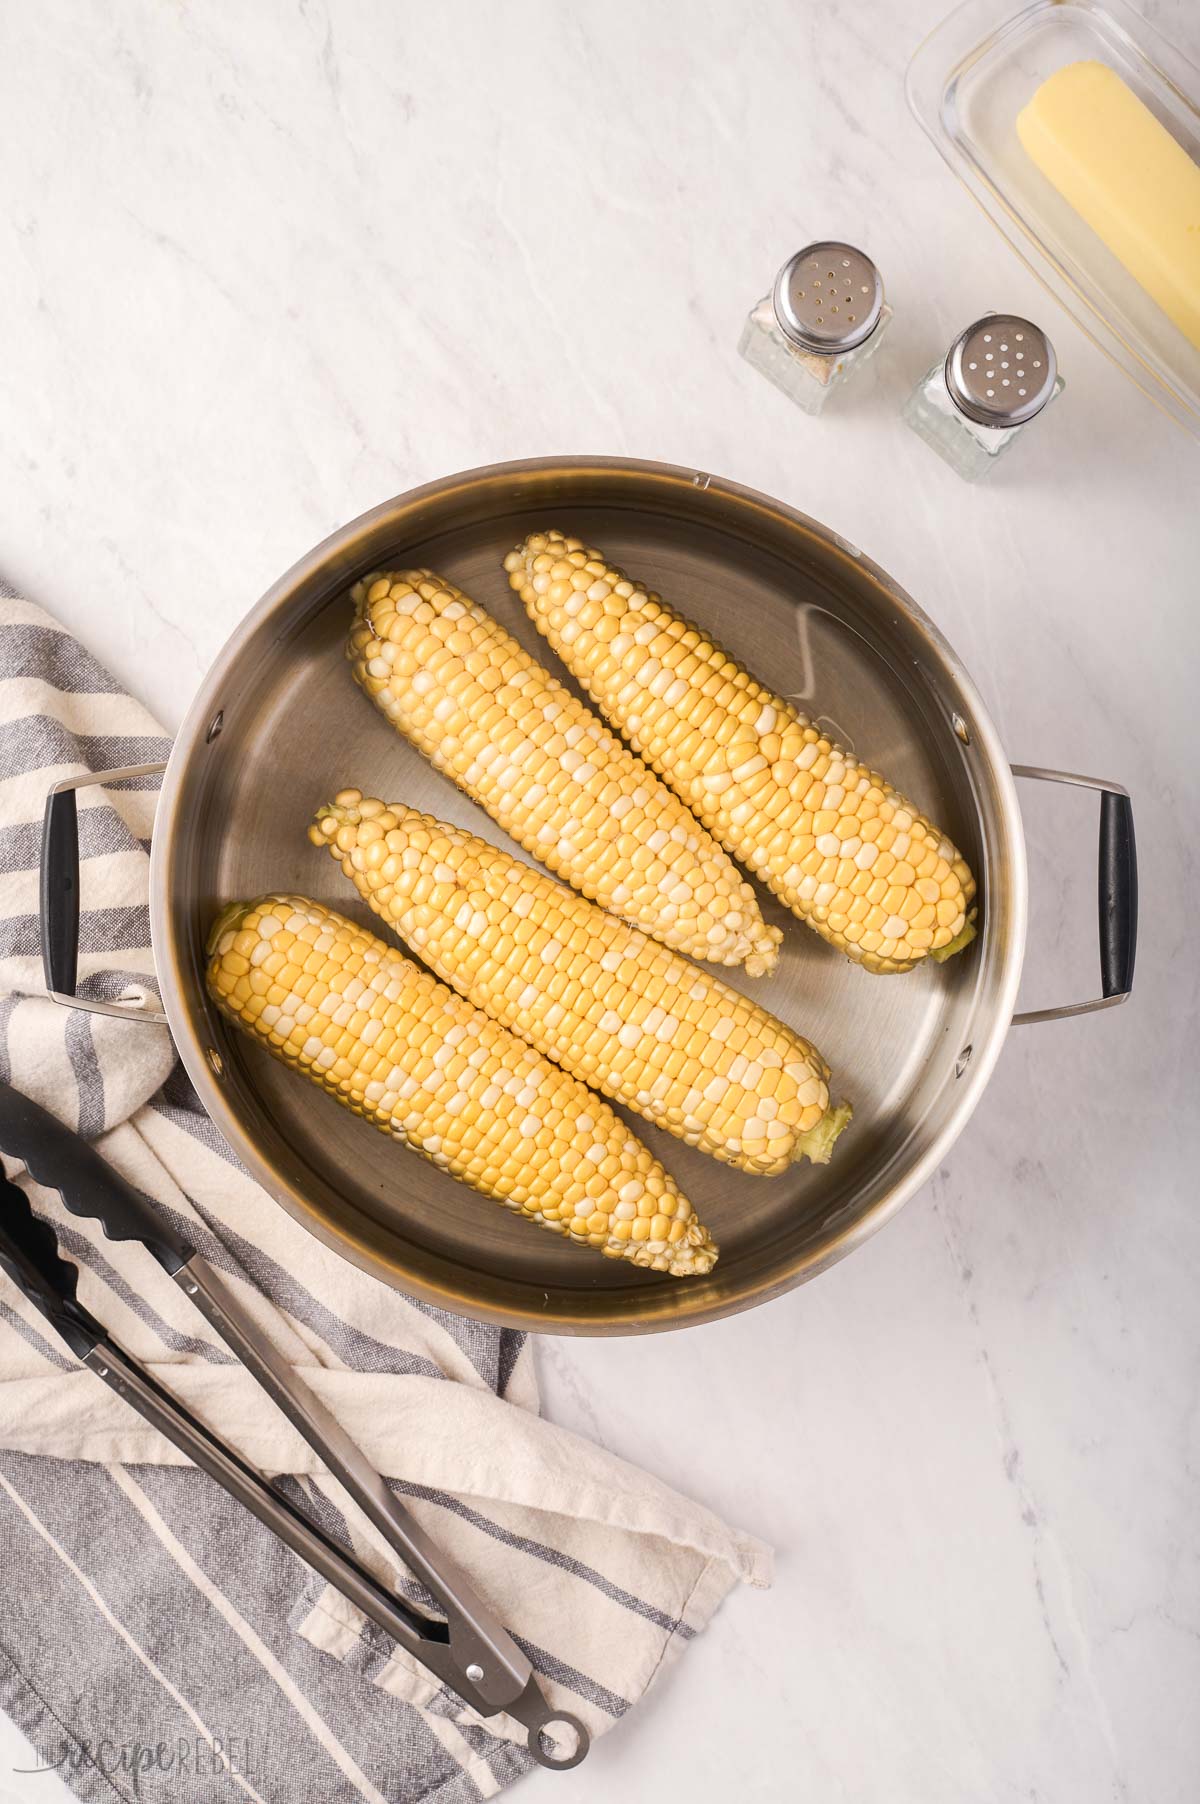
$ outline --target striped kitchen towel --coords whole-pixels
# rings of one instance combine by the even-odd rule
[[[165,758],[168,741],[87,652],[30,603],[0,598],[0,1076],[56,1111],[161,1207],[211,1262],[526,1647],[553,1706],[580,1714],[594,1736],[613,1726],[705,1623],[734,1583],[769,1583],[770,1551],[651,1477],[540,1418],[531,1342],[398,1296],[312,1239],[253,1183],[202,1112],[161,1027],[69,1012],[44,997],[36,917],[40,824],[46,788],[57,776]],[[193,1804],[463,1801],[491,1796],[531,1765],[520,1728],[504,1719],[480,1719],[436,1683],[66,1353],[21,1296],[0,1274],[0,1704],[79,1797]],[[95,1224],[66,1215],[57,1196],[16,1173],[81,1274],[80,1296],[139,1361],[409,1597],[424,1596],[354,1520],[309,1450],[142,1247],[108,1242]],[[82,992],[135,1004],[155,994],[145,897],[154,785],[80,791]],[[36,1797],[35,1780],[0,1773],[0,1796]]]

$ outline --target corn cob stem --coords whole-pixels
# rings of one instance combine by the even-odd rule
[[[328,848],[369,906],[446,982],[576,1077],[689,1143],[752,1173],[777,1174],[805,1152],[824,1163],[850,1110],[830,1110],[827,1065],[807,1041],[720,980],[605,914],[555,880],[464,830],[396,803],[387,804],[351,788],[318,811],[309,837]]]
[[[841,951],[874,972],[905,971],[929,954],[949,953],[974,937],[969,915],[975,882],[956,848],[878,773],[863,766],[786,701],[760,684],[703,631],[575,538],[536,532],[505,559],[505,568],[533,621],[607,718],[690,807],[716,839],[760,877],[789,908]]]
[[[487,811],[517,843],[596,903],[666,944],[695,957],[761,974],[775,966],[781,933],[763,922],[753,890],[727,855],[663,783],[475,602],[428,570],[369,576],[351,591],[356,611],[346,650],[356,679],[397,730]]]
[[[613,1258],[678,1276],[706,1274],[718,1251],[668,1174],[604,1103],[522,1041],[370,933],[317,903],[299,896],[272,895],[222,911],[210,937],[207,982],[216,1004],[234,1024],[372,1124],[480,1191],[539,1224]]]

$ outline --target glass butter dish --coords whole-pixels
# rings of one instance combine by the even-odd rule
[[[1080,326],[1143,391],[1191,434],[1200,440],[1200,352],[1036,166],[1018,139],[1017,118],[1046,80],[1067,65],[1097,61],[1112,69],[1192,159],[1200,165],[1200,70],[1121,0],[966,0],[920,45],[909,66],[906,89],[913,112],[942,155],[1006,240]]]

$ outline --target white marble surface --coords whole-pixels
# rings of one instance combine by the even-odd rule
[[[771,491],[835,526],[889,568],[938,620],[980,683],[1013,758],[1116,776],[1135,794],[1144,889],[1137,996],[1123,1011],[1013,1034],[980,1111],[934,1182],[884,1234],[816,1284],[746,1318],[651,1342],[543,1344],[548,1410],[768,1536],[780,1551],[775,1591],[737,1595],[656,1695],[570,1779],[527,1782],[571,1801],[848,1799],[858,1804],[1186,1804],[1200,1773],[1200,1570],[1197,1559],[1198,1310],[1195,778],[1199,452],[1152,410],[1054,308],[962,194],[905,110],[902,69],[944,0],[729,4],[595,0],[428,5],[405,0],[160,6],[151,0],[46,0],[2,9],[0,568],[72,626],[173,726],[220,642],[271,579],[326,532],[386,495],[465,465],[563,450],[679,460]],[[897,314],[889,344],[841,411],[808,421],[735,357],[742,314],[797,242],[832,232],[865,242],[884,270]],[[1055,336],[1069,389],[987,488],[967,489],[899,424],[902,395],[962,323],[990,305],[1034,312]],[[1093,980],[1092,807],[1027,793],[1035,905],[1026,1001],[1080,994]],[[0,1728],[0,1796],[51,1800],[52,1783],[13,1778],[19,1745]],[[1154,17],[1200,56],[1195,10],[1175,0]]]

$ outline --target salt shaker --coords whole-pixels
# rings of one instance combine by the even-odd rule
[[[747,318],[739,344],[740,355],[808,414],[820,414],[832,390],[861,368],[877,350],[891,315],[877,267],[863,252],[848,244],[823,240],[795,253],[778,273],[772,293],[757,304]]]
[[[1063,389],[1052,344],[1036,324],[1014,315],[992,313],[974,322],[954,341],[944,361],[937,362],[920,381],[903,408],[903,418],[964,480],[975,481],[984,476],[1027,426]]]

